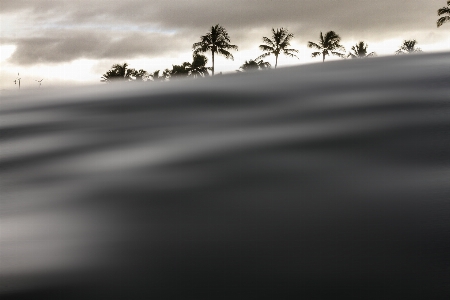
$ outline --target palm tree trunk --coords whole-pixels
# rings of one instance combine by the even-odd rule
[[[275,70],[277,67],[278,55],[276,55],[276,59]]]
[[[214,51],[212,51],[212,76],[214,76]]]
[[[325,59],[325,53],[323,51],[323,63]]]

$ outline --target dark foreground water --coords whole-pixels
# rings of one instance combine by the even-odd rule
[[[447,299],[450,290],[450,53],[334,62],[289,68],[255,74],[240,74],[193,81],[49,90],[44,89],[0,96],[0,299],[338,299]]]

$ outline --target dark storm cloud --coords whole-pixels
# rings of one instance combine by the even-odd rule
[[[49,61],[56,62],[70,60],[80,57],[98,58],[140,55],[152,55],[152,51],[160,53],[171,48],[180,52],[188,50],[194,41],[186,42],[187,38],[196,39],[207,31],[210,26],[219,23],[227,28],[234,42],[242,41],[245,46],[254,40],[255,46],[261,40],[261,30],[267,29],[267,35],[272,27],[286,27],[305,43],[307,39],[315,39],[321,31],[335,30],[343,37],[359,39],[368,37],[372,40],[380,40],[387,37],[397,36],[422,30],[435,30],[436,10],[445,4],[444,0],[391,1],[353,0],[288,0],[282,1],[260,0],[232,1],[227,0],[171,1],[141,1],[137,0],[123,1],[59,1],[39,0],[31,1],[17,0],[11,1],[5,0],[1,5],[2,14],[19,14],[26,17],[27,23],[19,26],[18,39],[11,42],[18,46],[17,51],[12,58],[15,62],[24,64],[39,61]],[[72,32],[79,26],[93,27],[98,26],[112,27],[127,26],[136,26],[154,32],[176,31],[183,39],[167,35],[171,42],[166,42],[147,33],[122,33],[118,40],[114,29],[108,36],[90,32]],[[69,38],[55,39],[51,31],[45,30],[48,24],[61,28]],[[37,38],[20,35],[20,28],[28,33],[35,31]],[[37,29],[29,29],[38,24]]]

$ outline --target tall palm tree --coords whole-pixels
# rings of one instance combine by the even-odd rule
[[[298,57],[293,53],[298,53],[298,50],[294,49],[289,49],[290,43],[294,36],[293,34],[288,32],[288,30],[284,28],[276,29],[272,28],[272,39],[267,37],[263,37],[264,44],[260,45],[259,48],[266,53],[264,53],[255,59],[257,60],[263,58],[272,54],[275,55],[276,61],[275,68],[277,68],[278,57],[280,53],[282,53],[287,56],[294,57]]]
[[[450,21],[450,0],[448,1],[447,2],[447,7],[443,7],[437,10],[438,16],[439,16],[447,14],[447,16],[444,16],[438,19],[437,22],[437,27],[439,27],[445,23],[446,22]]]
[[[208,60],[206,56],[199,54],[195,54],[193,57],[193,61],[191,64],[190,71],[190,75],[194,77],[195,78],[199,76],[203,77],[208,76],[209,76],[208,70],[212,69],[205,66],[207,65]]]
[[[309,41],[307,45],[310,48],[314,48],[320,51],[312,52],[312,57],[316,57],[322,55],[324,63],[325,56],[330,54],[335,55],[340,57],[344,57],[344,54],[337,51],[345,51],[345,49],[340,43],[341,37],[333,31],[329,31],[324,36],[321,31],[319,43],[316,43]]]
[[[224,56],[225,58],[234,60],[233,56],[228,50],[232,49],[238,51],[238,46],[230,44],[230,39],[226,29],[218,24],[216,26],[212,26],[210,32],[203,36],[201,36],[201,41],[193,44],[194,55],[211,51],[212,55],[212,75],[214,75],[214,57],[216,53]]]
[[[351,48],[353,52],[354,53],[350,52],[347,57],[356,58],[364,58],[374,56],[376,55],[375,52],[367,53],[367,51],[368,45],[362,41],[361,41]]]
[[[401,54],[405,54],[421,52],[423,51],[420,48],[416,47],[417,43],[417,41],[415,40],[405,40],[401,46],[396,52],[396,55]]]
[[[256,70],[265,70],[270,69],[271,66],[269,62],[265,62],[262,60],[256,61],[256,58],[255,60],[251,59],[252,60],[247,61],[239,68],[243,70],[243,71]],[[242,71],[238,70],[236,71],[240,72]]]

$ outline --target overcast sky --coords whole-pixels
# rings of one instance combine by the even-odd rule
[[[13,82],[19,71],[23,87],[37,87],[37,80],[44,78],[43,86],[80,83],[95,84],[100,82],[100,77],[115,63],[128,62],[131,67],[153,71],[191,60],[193,43],[199,41],[199,37],[205,34],[212,25],[219,24],[226,28],[233,44],[239,46],[239,52],[233,52],[235,61],[220,58],[216,59],[216,72],[229,72],[237,69],[246,60],[252,59],[261,54],[258,48],[263,36],[270,36],[271,28],[285,27],[295,35],[292,46],[300,51],[298,59],[280,56],[279,66],[319,62],[321,58],[311,58],[312,50],[306,47],[307,41],[317,41],[320,31],[334,30],[339,34],[347,51],[359,40],[369,43],[369,51],[375,51],[379,56],[393,54],[405,39],[417,39],[419,47],[426,52],[450,51],[450,22],[439,28],[436,27],[437,9],[446,6],[446,0],[223,0],[71,0],[0,0],[0,89],[17,89]],[[274,56],[265,59],[274,65]]]

